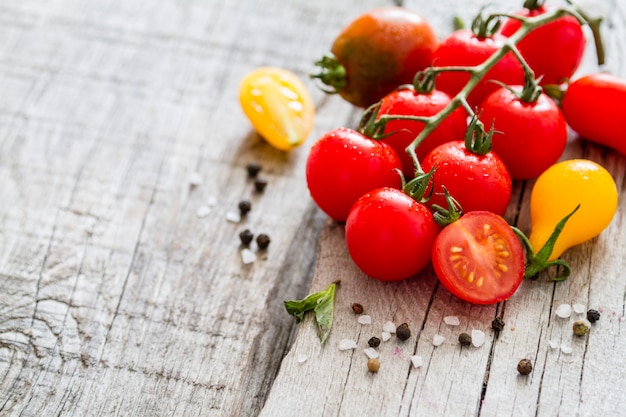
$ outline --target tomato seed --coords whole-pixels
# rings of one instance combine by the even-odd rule
[[[361,314],[365,311],[364,310],[363,306],[359,303],[353,303],[351,306],[352,309],[355,314]]]

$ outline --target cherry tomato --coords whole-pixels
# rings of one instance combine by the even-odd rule
[[[314,122],[315,108],[307,88],[296,75],[284,69],[272,67],[263,67],[255,70],[246,75],[240,84],[239,99],[244,112],[257,132],[269,143],[278,149],[287,151],[301,144],[311,132]]]
[[[435,204],[447,208],[447,204],[443,186],[459,204],[464,212],[483,210],[490,211],[500,215],[504,214],[511,198],[512,181],[504,163],[494,152],[488,152],[483,155],[475,153],[467,149],[464,141],[457,140],[445,143],[432,150],[421,163],[423,170],[427,172],[436,167],[433,177],[435,189],[432,197],[428,202],[429,206]]]
[[[452,101],[447,94],[437,90],[427,93],[418,93],[413,89],[406,88],[396,90],[383,98],[380,106],[379,115],[433,116],[445,108]],[[419,121],[405,120],[390,120],[385,126],[383,134],[388,135],[382,140],[392,146],[402,160],[404,178],[413,178],[415,174],[415,168],[412,160],[406,151],[407,146],[411,143],[424,128],[424,123]],[[466,114],[460,107],[447,117],[443,121],[415,150],[419,161],[433,149],[441,144],[463,136],[467,127]]]
[[[334,41],[331,51],[333,56],[328,56],[318,62],[323,72],[314,76],[339,94],[347,101],[357,106],[368,107],[375,103],[398,86],[412,82],[415,73],[431,65],[433,53],[438,44],[437,36],[427,21],[418,14],[402,7],[384,7],[375,9],[361,15],[347,25]]]
[[[477,304],[492,304],[508,299],[520,285],[523,279],[525,270],[523,247],[508,223],[502,217],[487,211],[473,211],[463,215],[456,221],[446,226],[437,237],[432,252],[432,260],[435,273],[445,288],[460,299]]]
[[[387,186],[397,188],[401,188],[401,180],[398,172],[401,168],[400,158],[390,146],[382,142],[370,139],[355,131],[347,128],[338,128],[325,134],[313,145],[308,156],[306,166],[306,178],[311,197],[320,208],[333,219],[341,222],[346,220],[350,209],[357,199],[367,192],[377,188]]]
[[[615,182],[610,173],[602,166],[592,161],[584,159],[574,159],[557,163],[544,172],[536,181],[531,192],[530,202],[531,232],[528,238],[534,251],[539,251],[549,238],[558,222],[580,205],[579,210],[570,217],[556,242],[548,260],[556,260],[568,248],[582,243],[596,236],[609,225],[617,209],[618,193]]]
[[[579,22],[573,16],[566,16],[536,28],[523,38],[517,45],[518,49],[534,72],[537,78],[541,77],[540,84],[561,84],[573,75],[581,63],[586,43],[584,33]],[[501,33],[505,36],[511,36],[521,25],[520,21],[510,18],[502,24]],[[515,14],[531,18],[545,13],[551,8],[541,5],[532,9],[523,9]]]
[[[457,66],[475,66],[481,64],[502,47],[506,38],[502,35],[497,33],[486,37],[479,37],[470,30],[462,29],[454,32],[442,41],[433,58],[433,62],[436,67]],[[494,66],[476,86],[466,99],[472,108],[478,106],[487,95],[500,86],[492,81],[496,80],[508,85],[516,85],[523,84],[524,78],[523,70],[520,63],[510,51]],[[466,72],[456,71],[447,71],[439,74],[436,81],[437,88],[453,96],[460,92],[470,79],[470,75]]]
[[[561,104],[565,119],[571,128],[584,138],[599,144],[610,147],[626,156],[626,123],[624,119],[624,103],[626,103],[626,80],[609,74],[596,73],[584,76],[571,83],[566,91]]]
[[[351,257],[357,266],[369,277],[385,281],[394,281],[408,278],[417,274],[430,263],[432,247],[440,228],[434,220],[429,208],[399,190],[390,188],[379,188],[364,195],[356,202],[347,219],[345,230],[346,243]]]
[[[535,178],[558,160],[562,154],[567,141],[567,127],[563,116],[557,104],[549,97],[542,92],[535,102],[526,102],[517,96],[522,90],[522,86],[513,86],[514,93],[506,88],[500,88],[489,95],[481,105],[480,120],[487,126],[493,126],[498,133],[493,136],[492,141],[493,150],[504,162],[512,179],[528,179]]]

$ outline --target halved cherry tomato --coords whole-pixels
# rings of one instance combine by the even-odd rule
[[[581,63],[586,43],[584,33],[578,20],[571,16],[565,16],[534,29],[519,42],[517,46],[520,52],[534,72],[542,85],[553,84],[561,84],[572,76]],[[524,9],[516,13],[521,16],[532,17],[544,14],[552,9],[543,5],[543,1],[526,2],[532,7]],[[505,36],[510,36],[517,31],[521,24],[518,20],[509,17],[501,27],[501,33]]]
[[[565,119],[572,129],[584,138],[601,145],[607,146],[626,156],[626,122],[624,118],[624,103],[626,103],[626,79],[603,73],[596,73],[584,76],[576,80],[569,85],[562,100],[562,108]]]
[[[385,281],[394,281],[409,278],[417,274],[430,263],[432,247],[440,228],[429,209],[400,190],[389,188],[379,188],[363,195],[355,204],[351,210],[346,223],[345,234],[348,250],[355,264],[369,277]]]
[[[427,21],[418,14],[402,7],[381,7],[363,14],[347,25],[337,37],[332,46],[332,55],[326,56],[317,63],[323,70],[315,75],[334,92],[339,93],[344,99],[353,104],[365,108],[375,103],[398,86],[412,82],[415,73],[431,65],[432,55],[438,44],[437,36]]]
[[[387,186],[397,188],[401,188],[401,180],[398,172],[402,165],[399,157],[393,149],[385,143],[368,138],[353,130],[346,128],[338,128],[325,134],[317,140],[311,149],[306,164],[306,179],[311,197],[322,210],[336,221],[345,221],[352,206],[363,194],[374,189]]]
[[[255,129],[265,140],[278,149],[287,151],[301,144],[307,137],[313,128],[315,112],[315,108],[307,88],[296,75],[282,68],[268,67],[263,67],[255,70],[245,76],[240,85],[239,98],[243,110]]]
[[[522,245],[509,225],[502,217],[488,211],[473,211],[463,215],[456,221],[444,227],[436,239],[432,253],[432,260],[435,273],[445,288],[460,299],[477,304],[492,304],[508,299],[520,285],[524,276],[524,255]]]
[[[413,116],[433,116],[445,108],[451,101],[450,97],[445,93],[436,89],[428,93],[419,93],[408,87],[393,91],[382,99],[378,116],[386,115]],[[392,120],[386,123],[383,134],[387,135],[382,140],[392,146],[402,160],[404,177],[409,179],[414,177],[415,173],[414,163],[406,151],[407,147],[425,127],[423,122],[411,120]],[[459,108],[441,122],[439,126],[432,132],[425,139],[416,149],[416,154],[419,160],[425,157],[432,149],[441,144],[462,137],[467,127],[466,113],[463,109]]]

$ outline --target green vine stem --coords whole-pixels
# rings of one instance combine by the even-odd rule
[[[469,73],[470,79],[460,92],[456,94],[445,108],[433,116],[418,118],[425,123],[424,128],[411,143],[407,146],[406,151],[414,162],[415,168],[420,167],[417,160],[416,149],[422,141],[436,129],[442,122],[446,118],[459,107],[463,107],[472,117],[476,114],[467,101],[467,97],[485,76],[508,52],[512,52],[520,62],[526,73],[535,74],[523,58],[515,45],[529,33],[536,28],[567,15],[573,16],[582,24],[589,23],[576,8],[569,6],[564,6],[536,17],[525,17],[513,15],[500,14],[496,16],[515,18],[520,21],[521,25],[517,31],[506,40],[502,47],[481,64],[474,66],[462,66],[432,67],[423,71],[438,73],[446,71],[457,71]]]
[[[569,277],[571,270],[569,265],[566,261],[559,259],[548,261],[557,240],[570,217],[575,214],[580,207],[579,203],[575,209],[558,222],[554,230],[544,245],[539,251],[535,253],[529,240],[523,232],[514,226],[511,227],[523,244],[526,250],[526,264],[524,277],[533,279],[542,271],[552,266],[559,266],[563,268],[563,272],[552,278],[553,281],[562,281]]]

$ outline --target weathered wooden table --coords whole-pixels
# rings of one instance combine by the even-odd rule
[[[90,1],[4,0],[0,14],[0,416],[408,416],[617,416],[626,414],[625,233],[623,200],[611,226],[595,240],[565,253],[575,272],[566,282],[529,281],[507,302],[488,307],[460,302],[439,286],[431,270],[405,282],[386,284],[367,279],[353,266],[344,247],[342,227],[329,222],[309,198],[303,170],[309,147],[321,133],[339,126],[354,126],[361,112],[335,96],[326,96],[307,79],[315,60],[328,50],[338,31],[361,12],[394,2],[377,0],[315,1]],[[254,132],[238,106],[237,87],[245,73],[262,65],[280,66],[298,73],[311,89],[318,110],[314,133],[303,146],[287,154],[273,149]],[[335,324],[327,344],[321,348],[311,316],[298,325],[284,310],[282,300],[300,298],[340,278],[342,283],[337,293]],[[608,57],[604,70],[626,77],[626,5],[623,0],[583,1],[591,14],[605,16],[604,33]],[[403,4],[427,17],[442,37],[451,32],[453,14],[469,21],[483,1],[415,0]],[[562,158],[583,156],[602,163],[611,171],[623,195],[626,158],[574,138]],[[387,321],[410,324],[413,336],[403,343],[394,337],[380,346],[381,371],[368,373],[363,350]],[[586,338],[573,337],[570,324],[580,313],[561,319],[554,314],[560,304],[599,309],[603,315]],[[251,265],[242,264],[238,234],[244,229],[271,235],[271,246]],[[528,196],[531,184],[517,183],[508,217],[528,232]],[[251,162],[260,163],[268,185],[264,193],[256,193],[244,167]],[[461,348],[456,340],[460,331],[482,330],[487,338],[483,346]],[[251,199],[253,209],[240,224],[226,221],[241,199]],[[371,325],[359,324],[349,305],[360,301],[372,319]],[[535,370],[524,378],[515,371],[518,360],[529,357]],[[504,317],[506,328],[496,338],[489,325],[495,316]],[[591,45],[581,71],[597,71]],[[341,352],[337,346],[342,339],[355,339],[359,348]],[[513,11],[522,1],[506,1],[501,10]],[[457,316],[459,325],[446,325],[445,316]],[[424,364],[414,368],[410,357],[420,355]],[[432,344],[436,335],[446,337],[439,347]]]

